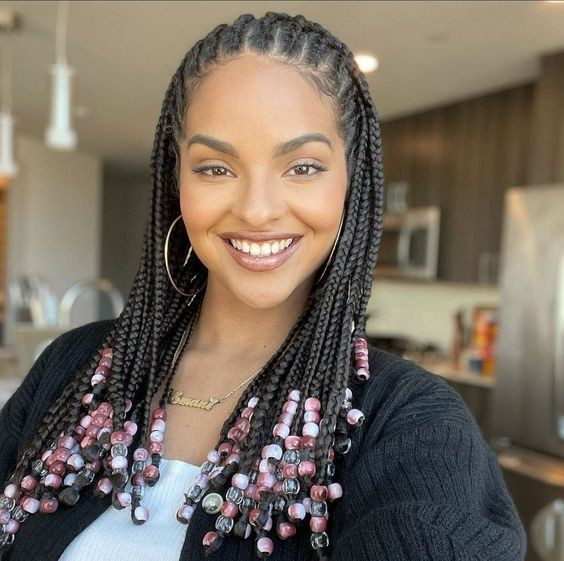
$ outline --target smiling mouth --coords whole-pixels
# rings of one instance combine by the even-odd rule
[[[267,271],[277,268],[290,258],[295,253],[299,246],[302,236],[280,240],[273,240],[259,243],[235,238],[221,238],[227,250],[238,264],[244,268],[254,271]]]

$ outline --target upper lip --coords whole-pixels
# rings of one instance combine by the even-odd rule
[[[301,234],[278,232],[227,232],[220,235],[225,239],[239,239],[243,240],[245,239],[258,242],[271,240],[295,238],[301,237]]]

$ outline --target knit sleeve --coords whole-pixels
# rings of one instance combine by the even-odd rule
[[[424,370],[413,376],[417,391],[410,391],[411,380],[405,379],[393,396],[398,408],[383,411],[390,415],[383,427],[370,426],[370,433],[364,438],[361,451],[350,474],[347,520],[334,540],[332,560],[369,559],[387,561],[523,561],[526,551],[526,534],[504,480],[497,458],[486,442],[461,397],[445,382],[436,380]]]
[[[6,402],[0,412],[0,483],[4,483],[6,479],[11,473],[16,464],[18,447],[25,423],[45,368],[53,352],[56,339],[47,346],[36,360],[18,388]]]

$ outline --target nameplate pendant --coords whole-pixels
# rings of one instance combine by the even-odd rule
[[[170,388],[166,403],[173,405],[179,405],[207,410],[211,410],[219,401],[218,399],[211,397],[207,400],[198,399],[185,396],[183,392]]]

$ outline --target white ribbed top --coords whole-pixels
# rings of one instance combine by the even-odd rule
[[[100,561],[100,544],[104,543],[104,550],[111,553],[111,558],[123,561],[178,561],[188,527],[176,520],[176,511],[184,503],[184,494],[188,489],[194,477],[199,473],[200,467],[180,460],[162,458],[159,465],[160,477],[156,485],[152,487],[146,486],[141,504],[149,509],[149,518],[143,525],[135,525],[131,519],[130,507],[119,510],[111,506],[86,528],[68,545],[59,561]],[[125,490],[130,491],[132,486],[128,481]]]

